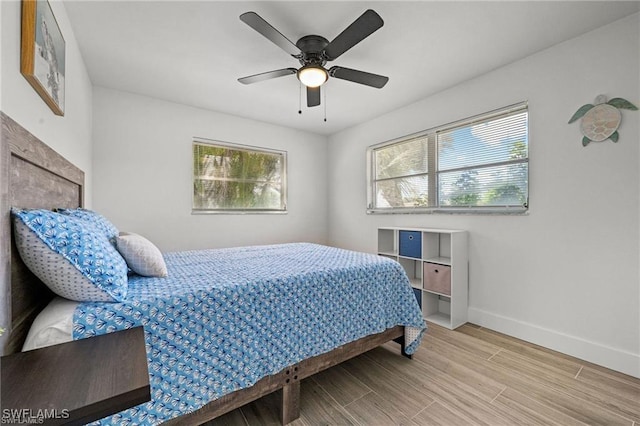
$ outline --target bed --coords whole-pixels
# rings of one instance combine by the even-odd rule
[[[377,307],[385,297],[383,291],[395,293],[406,305],[408,295],[413,298],[411,289],[383,288],[376,290],[374,280],[387,283],[399,280],[377,280],[375,276],[396,273],[400,267],[388,259],[311,244],[294,244],[166,254],[170,277],[182,276],[181,283],[135,278],[130,279],[128,299],[115,303],[82,303],[74,312],[74,339],[144,324],[153,395],[151,408],[138,407],[106,421],[116,423],[141,415],[142,423],[200,424],[274,391],[281,391],[281,419],[284,425],[298,417],[300,380],[391,340],[400,340],[403,350],[413,351],[421,339],[423,324],[416,304],[419,319],[403,320],[384,318],[365,321],[357,306]],[[12,245],[10,207],[41,209],[83,207],[84,174],[8,117],[2,114],[2,267],[2,324],[10,324],[10,332],[2,342],[5,354],[19,351],[35,316],[53,299],[53,294],[25,266]],[[212,270],[204,266],[213,261],[213,270],[230,272],[238,280],[248,284],[240,287],[230,283],[212,287],[198,278],[210,275]],[[189,374],[180,376],[167,370],[163,362],[173,358],[173,364],[187,365],[179,360],[198,358],[186,367]],[[219,324],[209,324],[209,319],[225,309],[216,302],[226,297],[234,302],[231,315],[220,315]],[[154,302],[188,314],[181,323],[173,314],[158,314]],[[338,278],[332,285],[342,288],[336,297],[325,292],[326,277],[333,274],[338,271]],[[178,395],[180,385],[203,391],[194,395]],[[223,358],[234,352],[249,356],[239,361]],[[252,305],[262,305],[261,312],[237,310]],[[216,355],[212,348],[216,343],[227,350]],[[326,259],[319,270],[313,261],[316,257]],[[277,270],[292,270],[284,275],[274,274],[274,263]],[[198,312],[208,301],[211,311]],[[197,316],[208,324],[190,323]],[[215,283],[224,283],[224,274],[216,277]],[[265,335],[261,334],[266,323],[272,327]],[[181,287],[169,295],[169,287],[177,285]],[[159,339],[168,332],[172,332],[172,339]],[[189,336],[193,338],[187,346],[180,346]],[[234,268],[241,260],[247,268]],[[356,269],[365,264],[370,270]],[[205,371],[212,374],[202,380]],[[241,337],[234,339],[234,329]],[[356,292],[353,283],[362,288]]]

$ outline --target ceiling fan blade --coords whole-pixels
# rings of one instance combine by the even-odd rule
[[[385,86],[389,79],[388,77],[353,69],[335,66],[328,71],[330,76],[333,77],[377,88],[381,88]]]
[[[307,105],[308,107],[312,107],[320,105],[321,101],[321,90],[320,86],[316,87],[307,87]]]
[[[239,82],[245,84],[250,84],[255,83],[266,80],[280,77],[297,73],[297,70],[294,68],[286,68],[284,69],[276,70],[244,77],[238,79]]]
[[[245,23],[291,55],[296,56],[301,54],[300,49],[292,42],[255,12],[247,12],[240,15],[240,20]]]
[[[383,26],[384,22],[380,16],[374,11],[370,9],[366,11],[350,25],[332,41],[326,46],[325,51],[326,56],[329,61],[334,60],[377,30]]]

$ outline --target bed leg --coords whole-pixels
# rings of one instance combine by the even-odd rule
[[[412,355],[405,352],[404,345],[404,343],[401,347],[401,352],[403,356],[409,359],[412,359]]]
[[[405,340],[404,335],[395,339],[394,340],[394,341],[400,344],[401,352],[401,354],[409,359],[412,359],[412,355],[406,353],[405,350]]]
[[[300,380],[294,380],[287,384],[281,389],[281,419],[282,425],[286,425],[291,422],[299,418],[300,414]]]

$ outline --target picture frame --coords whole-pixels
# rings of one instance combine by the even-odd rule
[[[65,41],[52,10],[48,0],[22,0],[21,58],[21,73],[56,115],[64,116],[65,106]]]

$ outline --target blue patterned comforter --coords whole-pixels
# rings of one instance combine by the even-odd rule
[[[223,395],[252,385],[262,378],[306,358],[324,353],[344,344],[397,325],[404,325],[413,328],[405,350],[413,354],[421,340],[425,324],[403,268],[397,263],[379,256],[305,243],[169,253],[165,255],[168,271],[168,278],[130,277],[127,299],[119,303],[81,303],[75,311],[73,338],[79,339],[144,324],[151,385],[151,401],[102,420],[101,424],[154,424],[194,410]]]

